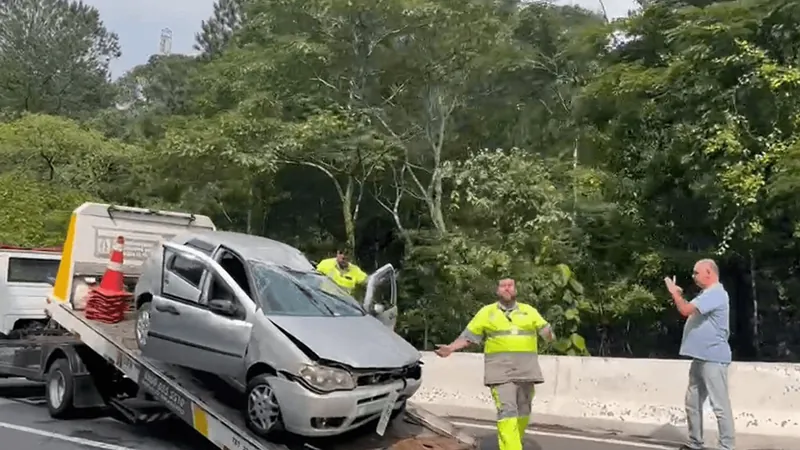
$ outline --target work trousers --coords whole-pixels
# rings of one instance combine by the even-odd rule
[[[690,364],[689,382],[685,398],[685,405],[689,438],[688,447],[692,449],[704,449],[703,428],[703,403],[708,399],[717,420],[720,450],[734,450],[735,440],[735,434],[733,414],[728,391],[728,370],[729,364],[694,360]]]
[[[535,386],[533,382],[509,382],[490,386],[492,396],[497,408],[497,425],[499,450],[522,450],[522,443],[529,420],[533,398],[535,393]]]

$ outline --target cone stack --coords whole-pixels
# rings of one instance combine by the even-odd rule
[[[99,286],[90,290],[88,299],[86,304],[85,315],[87,319],[113,324],[122,321],[132,301],[132,294],[125,291],[124,285],[123,264],[124,237],[119,236],[113,246],[107,268]]]

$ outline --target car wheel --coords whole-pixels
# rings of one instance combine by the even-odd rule
[[[147,333],[149,332],[150,324],[150,320],[151,302],[147,301],[142,303],[137,310],[135,329],[135,336],[138,348],[142,351],[147,341]]]
[[[246,399],[245,420],[249,428],[261,437],[266,437],[270,435],[279,428],[281,420],[280,409],[273,389],[269,382],[269,376],[265,374],[254,376],[248,383],[246,393]]]
[[[74,416],[76,411],[73,404],[74,388],[74,381],[69,364],[66,358],[59,358],[52,363],[48,371],[46,378],[46,382],[45,397],[49,413],[53,418],[66,419]]]

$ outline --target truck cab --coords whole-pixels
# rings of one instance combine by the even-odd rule
[[[13,337],[44,326],[48,319],[45,313],[46,299],[52,288],[58,269],[61,256],[61,248],[27,248],[7,246],[0,246],[0,336]]]

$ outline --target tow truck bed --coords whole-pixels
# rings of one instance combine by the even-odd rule
[[[382,438],[372,428],[360,430],[333,438],[315,439],[288,437],[285,442],[269,442],[256,436],[246,427],[240,410],[218,398],[225,395],[219,390],[206,387],[208,382],[203,374],[197,374],[187,369],[142,357],[139,353],[134,336],[134,321],[132,316],[117,324],[106,324],[86,319],[81,311],[76,311],[60,304],[52,303],[46,308],[53,319],[114,366],[176,415],[221,449],[230,450],[285,450],[289,448],[315,448],[323,450],[373,450],[390,448],[399,441],[411,438],[423,438],[441,436],[449,438],[451,450],[472,448],[475,444],[474,439],[448,422],[420,408],[409,405],[405,414],[393,420]]]

